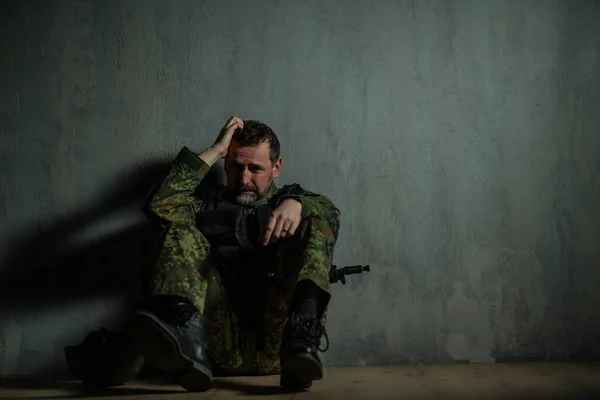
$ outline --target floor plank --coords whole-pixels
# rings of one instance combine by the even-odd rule
[[[324,379],[315,383],[308,391],[300,393],[285,393],[278,388],[279,376],[220,378],[216,379],[214,388],[204,393],[189,393],[176,385],[142,381],[132,382],[120,387],[83,391],[79,382],[73,381],[56,382],[40,379],[7,377],[0,380],[0,399],[92,399],[96,400],[124,398],[129,400],[188,399],[239,399],[251,397],[275,400],[284,399],[328,400],[337,399],[499,399],[600,399],[600,363],[520,363],[516,364],[486,364],[332,368],[326,370]]]

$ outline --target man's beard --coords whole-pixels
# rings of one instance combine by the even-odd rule
[[[264,193],[259,193],[258,189],[253,185],[249,184],[240,186],[241,187],[236,188],[235,199],[238,204],[243,205],[250,205],[265,196],[270,186],[271,181],[270,180]]]

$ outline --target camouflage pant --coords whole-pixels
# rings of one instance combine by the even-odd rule
[[[327,314],[326,309],[330,296],[328,274],[331,266],[336,237],[327,223],[316,217],[302,222],[293,238],[280,240],[273,255],[274,274],[263,278],[245,282],[233,289],[224,282],[224,274],[219,273],[220,265],[208,257],[210,247],[207,240],[195,226],[173,224],[168,228],[160,249],[157,265],[151,280],[152,295],[179,295],[189,300],[210,320],[210,333],[209,354],[214,368],[225,373],[238,374],[280,374],[279,352],[283,329],[287,319],[295,285],[302,280],[311,280],[321,289],[319,303],[321,322],[325,325]],[[260,300],[261,306],[254,312],[248,313],[238,306],[238,292],[245,287]],[[258,324],[261,329],[251,329]]]

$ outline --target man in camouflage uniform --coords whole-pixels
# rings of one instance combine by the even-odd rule
[[[257,121],[244,121],[233,116],[223,128],[214,144],[199,155],[184,147],[171,165],[169,173],[148,201],[147,210],[165,230],[151,284],[153,297],[145,308],[134,315],[130,330],[135,344],[148,363],[173,375],[179,384],[191,391],[203,391],[211,388],[213,372],[234,375],[281,374],[280,385],[294,389],[307,388],[324,374],[318,352],[324,330],[327,306],[330,298],[329,274],[340,222],[340,212],[328,198],[302,189],[299,185],[287,185],[278,190],[274,182],[282,170],[278,139],[269,127]],[[224,157],[228,185],[207,190],[198,190],[211,166]],[[255,223],[255,211],[269,206],[265,224]],[[229,244],[221,237],[228,229],[235,233],[229,235]]]

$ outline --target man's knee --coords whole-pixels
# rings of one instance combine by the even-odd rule
[[[194,238],[199,238],[204,241],[205,239],[202,234],[196,226],[188,224],[180,223],[171,223],[165,230],[165,235],[177,236],[183,238],[187,237]]]
[[[304,250],[308,248],[326,248],[332,251],[337,241],[339,226],[339,221],[329,221],[320,217],[313,217],[303,220],[301,223],[298,230],[298,236],[300,248]]]
[[[287,295],[291,296],[297,284],[305,279],[326,292],[329,292],[329,273],[332,264],[333,252],[337,237],[336,233],[331,228],[327,222],[319,218],[311,218],[303,220],[294,238],[287,239],[280,248],[278,254],[278,263],[281,275],[285,283]]]
[[[178,223],[173,223],[168,227],[167,227],[163,235],[162,246],[164,248],[171,249],[181,249],[181,248],[193,250],[198,250],[204,253],[209,250],[209,243],[199,230],[193,225]]]
[[[331,227],[329,223],[322,219],[317,217],[313,217],[302,221],[294,237],[289,239],[282,243],[278,251],[278,263],[286,270],[295,269],[294,264],[299,268],[298,272],[304,270],[309,271],[322,270],[328,272],[331,265],[334,249],[337,239],[337,226]]]
[[[333,236],[337,239],[339,229],[340,225],[340,219],[339,214],[334,214],[327,217],[316,216],[304,220],[311,225],[316,227],[321,230]]]

